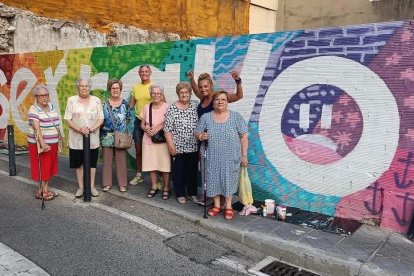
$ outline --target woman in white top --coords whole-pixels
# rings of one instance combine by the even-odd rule
[[[104,118],[101,100],[99,98],[90,95],[91,84],[92,84],[90,79],[84,79],[80,78],[77,82],[77,87],[78,95],[68,97],[64,118],[69,127],[69,150],[70,168],[74,168],[75,170],[78,183],[78,189],[75,195],[77,197],[83,197],[83,136],[87,134],[90,136],[90,140],[91,192],[92,196],[98,196],[99,194],[95,187],[95,178],[98,155],[100,145],[99,130]]]

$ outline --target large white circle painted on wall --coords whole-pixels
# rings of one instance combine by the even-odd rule
[[[380,177],[383,172],[387,170],[394,157],[398,144],[399,137],[400,119],[397,104],[394,97],[382,79],[368,68],[354,61],[344,58],[329,56],[311,58],[295,63],[283,71],[274,81],[266,94],[260,115],[259,132],[265,155],[283,177],[294,184],[310,192],[325,195],[346,196],[367,187]],[[333,112],[332,106],[326,105],[326,111],[323,117],[312,114],[312,106],[317,104],[316,110],[323,112],[317,108],[322,107],[320,99],[314,100],[297,93],[307,88],[314,89],[315,85],[338,88],[357,105],[357,112],[347,111],[343,113]],[[334,125],[326,121],[333,120],[349,119],[352,126],[361,124],[355,146],[342,157],[335,159],[333,154],[325,157],[330,160],[323,162],[324,154],[341,149],[336,147],[335,141],[329,140],[327,135],[316,135],[310,131],[319,128],[321,134],[329,130]],[[300,158],[303,150],[291,151],[302,147],[297,145],[305,145],[309,148],[317,149],[311,155],[321,154],[318,162],[310,162],[311,158]],[[347,134],[352,135],[353,127],[347,128],[335,129],[336,134],[330,135],[342,143],[347,143]],[[299,126],[292,127],[290,133],[291,137],[287,137],[286,121]],[[284,113],[289,112],[298,118],[282,118]],[[336,93],[334,89],[317,93]],[[297,102],[292,101],[292,97],[298,97]],[[356,115],[362,117],[356,121]],[[305,117],[307,111],[310,118]],[[294,129],[301,129],[300,133]],[[297,141],[289,144],[291,140]],[[337,99],[343,100],[344,96]]]

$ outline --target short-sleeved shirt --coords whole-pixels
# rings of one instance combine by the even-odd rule
[[[112,107],[108,101],[104,101],[103,105],[104,121],[103,126],[100,131],[101,145],[105,147],[114,147],[114,132],[115,130],[123,133],[127,133],[127,123],[130,119],[129,105],[126,100],[123,99],[121,103],[118,107]],[[109,112],[109,107],[112,111],[112,116],[114,121],[114,125],[112,122],[111,116]]]
[[[131,91],[131,97],[135,97],[135,115],[138,119],[142,120],[141,114],[145,105],[151,102],[151,96],[150,98],[149,88],[152,83],[144,84],[140,83],[136,83],[133,87]]]
[[[88,105],[86,106],[79,101],[79,96],[75,95],[68,98],[64,118],[66,120],[70,120],[76,125],[80,127],[93,127],[99,119],[104,119],[101,100],[95,96],[91,96]],[[75,132],[72,128],[69,128],[69,136],[68,140],[70,149],[83,149],[83,134]],[[96,131],[90,134],[90,148],[95,149],[100,146],[99,131]]]
[[[174,146],[175,146],[177,154],[186,153],[197,152],[198,148],[198,143],[194,135],[194,130],[197,125],[198,120],[197,109],[198,102],[194,100],[191,100],[188,108],[183,110],[177,107],[176,102],[170,105],[167,110],[166,117],[166,121],[164,127],[164,131],[172,134]]]
[[[160,107],[156,109],[152,109],[152,126],[153,128],[164,127],[168,105],[167,103],[161,102],[161,106]],[[149,108],[150,104],[146,104],[141,115],[143,121],[144,119],[145,123],[145,124],[149,126]],[[144,133],[144,134],[142,142],[146,144],[152,144],[151,138],[146,134],[148,133]]]
[[[49,112],[45,112],[41,107],[35,104],[35,105],[30,106],[28,113],[28,123],[29,121],[28,135],[27,135],[29,143],[37,143],[34,134],[34,129],[31,121],[38,121],[40,126],[40,130],[44,140],[46,144],[53,144],[58,143],[59,137],[58,130],[60,122],[59,117],[57,111],[51,103],[49,103]]]

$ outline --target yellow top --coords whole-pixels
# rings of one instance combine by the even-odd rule
[[[139,83],[138,83],[133,86],[131,93],[131,97],[134,97],[136,102],[135,103],[135,115],[138,119],[142,120],[141,115],[143,109],[146,104],[151,102],[151,96],[150,98],[149,88],[152,83],[145,84]]]

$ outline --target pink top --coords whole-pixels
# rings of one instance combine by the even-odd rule
[[[163,129],[166,118],[165,116],[169,105],[167,103],[163,102],[162,102],[160,107],[156,109],[152,108],[152,127],[155,128]],[[148,127],[149,125],[149,105],[151,104],[146,104],[143,109],[141,117],[142,117],[142,121],[143,119]],[[151,138],[146,134],[148,133],[144,133],[143,139],[142,143],[148,144],[152,144]]]

